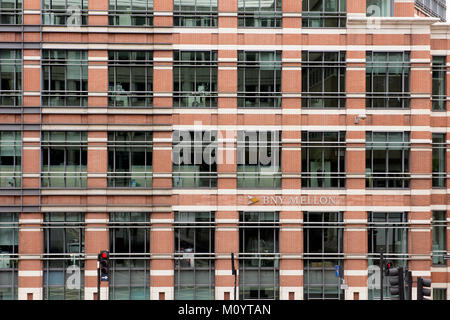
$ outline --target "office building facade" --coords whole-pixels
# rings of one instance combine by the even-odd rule
[[[395,266],[410,269],[415,282],[418,276],[432,279],[433,299],[449,299],[450,267],[444,257],[449,251],[449,105],[448,57],[450,53],[450,27],[412,0],[251,0],[41,0],[0,0],[0,183],[1,299],[37,300],[66,299],[92,300],[97,298],[97,254],[102,250],[110,250],[110,282],[101,282],[100,299],[190,299],[379,300],[382,287],[385,299],[390,299],[388,279],[380,286],[380,253]],[[237,286],[230,266],[233,252],[237,271]]]

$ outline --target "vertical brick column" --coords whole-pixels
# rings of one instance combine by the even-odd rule
[[[22,124],[33,129],[22,132],[23,145],[22,154],[22,188],[27,190],[27,195],[22,195],[23,212],[19,214],[19,254],[18,277],[18,300],[24,300],[31,299],[40,301],[43,297],[42,286],[43,282],[42,263],[40,256],[43,251],[43,233],[41,227],[43,216],[39,211],[40,201],[39,193],[41,164],[40,157],[40,145],[41,133],[39,129],[41,123],[40,108],[40,80],[41,76],[40,55],[40,32],[25,32],[22,39],[37,49],[23,50],[23,107],[28,110],[22,114]],[[24,25],[40,25],[40,1],[24,1]]]
[[[43,300],[43,264],[40,257],[43,252],[43,230],[41,227],[43,220],[43,215],[40,213],[31,213],[28,212],[19,214],[19,257],[18,280],[18,300]]]
[[[98,254],[103,250],[109,250],[109,231],[108,227],[109,221],[109,214],[100,212],[87,212],[85,215],[85,222],[86,226],[85,233],[85,254],[86,258],[85,263],[84,295],[86,300],[96,300],[98,295],[97,286],[97,264]],[[100,293],[100,300],[109,300],[109,282],[101,282]]]
[[[366,17],[366,0],[347,0],[347,15],[350,17],[362,16]]]
[[[234,277],[231,271],[231,253],[235,253],[235,267],[238,273],[236,287],[237,299],[239,295],[239,264],[238,260],[239,248],[239,212],[236,210],[218,211],[215,214],[216,227],[215,236],[215,250],[216,254],[215,271],[215,300],[234,299]],[[237,70],[238,52],[234,50],[218,50],[218,118],[217,122],[218,126],[229,125],[233,126],[238,124],[237,107]],[[237,130],[219,130],[218,161],[217,167],[218,175],[218,195],[217,206],[227,206],[240,205],[236,190],[237,186]],[[234,45],[238,43],[237,26],[237,0],[226,1],[218,0],[218,27],[231,30],[227,33],[218,33],[218,45]]]
[[[174,217],[171,207],[167,205],[172,203],[170,196],[162,197],[153,197],[152,201],[154,208],[158,207],[158,212],[151,213],[150,248],[151,255],[150,270],[150,300],[157,300],[161,299],[170,300],[174,299],[174,262],[173,258],[174,246],[174,231],[173,227]],[[156,112],[151,121],[152,121],[156,128],[173,123],[172,117],[173,65],[173,53],[170,51],[154,51],[154,79],[153,83],[154,97],[154,108],[162,112]],[[172,189],[172,131],[156,130],[153,133],[153,189]],[[158,19],[159,22],[164,21],[167,17],[163,19]],[[155,1],[155,12],[156,10],[157,1]],[[157,23],[155,15],[155,25]]]
[[[346,188],[347,192],[346,201],[346,206],[362,206],[366,205],[365,186],[365,125],[369,124],[369,120],[358,119],[357,124],[354,118],[360,115],[366,115],[365,105],[366,91],[365,71],[366,53],[362,50],[347,50],[346,55],[347,66],[346,71],[346,108],[347,112],[346,119],[347,130],[346,135]],[[367,221],[367,213],[363,211],[346,211],[344,215],[344,279],[349,288],[345,292],[345,300],[353,300],[355,295],[359,293],[359,299],[367,299],[367,272],[368,268],[366,256],[367,252],[367,231],[362,227]],[[347,43],[351,43],[355,47],[359,45],[363,48],[366,44],[366,32],[361,32],[360,25],[354,27],[348,23]],[[349,17],[366,17],[366,1],[356,0],[348,0],[347,5],[347,15]]]
[[[303,251],[302,213],[299,209],[295,211],[280,211],[280,234],[279,238],[280,260],[280,300],[294,299],[299,300],[303,299],[303,264],[300,255]],[[301,103],[302,79],[301,70],[302,54],[301,50],[284,50],[282,56],[282,126],[297,126],[302,123],[301,116]],[[292,191],[301,189],[301,130],[297,131],[283,131],[280,138],[282,150],[281,161],[283,194],[287,191],[286,195],[292,194]],[[302,6],[300,1],[283,0],[283,18],[282,22],[283,30],[290,31],[282,33],[282,41],[284,45],[293,46],[299,46],[303,43],[300,35]]]
[[[157,27],[169,27],[173,26],[173,1],[161,0],[154,0],[154,26]]]
[[[105,210],[89,209],[95,207],[106,208],[107,202],[107,194],[95,192],[86,196],[85,202],[87,206],[87,211],[85,214],[85,221],[86,225],[85,234],[85,251],[86,255],[85,266],[85,300],[90,300],[97,299],[97,256],[101,250],[109,250],[109,236],[108,229],[109,215]],[[108,52],[105,50],[89,50],[88,55],[88,88],[89,92],[88,101],[88,108],[91,110],[87,116],[87,123],[92,124],[107,123],[107,116],[99,110],[107,107],[108,77]],[[87,184],[88,190],[101,190],[107,188],[108,155],[107,153],[108,131],[88,131],[88,151]],[[101,282],[100,297],[101,300],[109,300],[108,282]],[[102,18],[100,15],[89,16],[89,25]],[[99,3],[95,2],[97,10],[102,3],[100,0]],[[103,21],[98,23],[102,25]]]
[[[346,55],[346,96],[346,108],[347,112],[346,119],[347,130],[346,135],[346,188],[347,192],[346,201],[346,206],[362,206],[366,205],[365,186],[365,126],[369,121],[359,116],[366,116],[366,80],[366,52],[361,50],[347,50]],[[367,232],[365,228],[367,221],[367,213],[363,211],[346,211],[344,215],[344,278],[348,288],[345,292],[345,300],[353,300],[356,294],[363,300],[367,299],[367,286],[368,268],[366,256],[367,252]],[[347,43],[352,43],[352,45],[364,47],[366,43],[366,34],[349,26],[349,31],[347,37]],[[365,14],[365,1],[351,1],[348,5],[348,13]]]
[[[108,19],[109,1],[107,0],[97,0],[93,1],[89,1],[88,6],[88,22],[89,26],[107,26],[108,24]]]
[[[104,50],[89,50],[88,55],[88,89],[89,93],[88,100],[88,107],[100,107],[104,108],[108,106],[108,51]],[[97,119],[95,114],[91,116],[90,122],[101,120],[107,121],[106,117],[102,116],[102,119]]]
[[[411,91],[411,116],[404,119],[405,125],[411,124],[411,152],[410,156],[411,188],[411,196],[410,205],[419,209],[412,209],[408,217],[410,224],[410,231],[408,241],[408,252],[411,259],[409,263],[409,269],[412,273],[414,281],[417,276],[429,278],[431,274],[431,254],[432,250],[431,217],[430,207],[431,203],[432,175],[432,134],[430,129],[431,123],[431,77],[431,56],[429,50],[411,50],[411,77],[410,81]],[[411,45],[420,46],[430,46],[430,32],[421,34],[411,33]],[[417,291],[413,290],[413,300]]]
[[[394,13],[395,17],[414,17],[415,13],[415,0],[394,0]]]

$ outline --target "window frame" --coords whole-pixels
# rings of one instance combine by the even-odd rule
[[[4,9],[1,5],[1,0],[0,3],[0,25],[22,25],[23,23],[23,0],[14,0],[14,8],[10,8]],[[9,18],[10,16],[14,21],[6,23],[1,23],[3,19],[5,16]]]
[[[447,89],[446,88],[447,82],[446,78],[447,78],[447,56],[432,56],[432,111],[439,112],[445,112],[447,108],[446,107],[447,96],[446,93]],[[443,94],[436,94],[437,89],[436,86],[437,83],[441,83],[442,87]],[[438,61],[442,59],[444,61]],[[436,77],[437,74],[440,77]]]
[[[41,17],[42,25],[62,26],[66,26],[71,27],[67,23],[68,18],[71,16],[69,12],[70,6],[67,5],[69,1],[73,2],[73,0],[65,0],[65,9],[53,9],[53,0],[42,0],[42,8]],[[73,25],[76,26],[88,26],[88,10],[89,12],[88,4],[88,0],[78,0],[80,7],[80,25]],[[55,21],[59,16],[63,16],[65,21],[60,23],[56,23]]]
[[[173,104],[174,108],[218,108],[218,51],[214,50],[210,51],[195,51],[177,50],[172,54],[174,55],[173,72]],[[201,83],[198,73],[200,67],[202,70],[209,69],[209,81],[210,91],[201,91],[197,90],[193,91],[186,91],[182,90],[183,76],[183,72],[186,70],[193,71],[194,77],[194,89],[198,89],[197,85]],[[208,60],[197,60],[200,53],[208,53],[211,58]],[[183,60],[183,54],[195,55],[195,60]],[[183,102],[184,99],[188,99],[188,103]],[[200,103],[203,97],[204,103]],[[194,101],[189,102],[193,97]],[[197,99],[199,96],[199,102]]]
[[[390,132],[366,131],[366,188],[373,189],[405,189],[410,188],[411,172],[411,144],[410,140],[411,135],[409,131],[401,132]],[[390,166],[389,159],[389,151],[397,151],[400,146],[401,150],[401,164],[402,168],[401,172],[392,172],[389,170]],[[375,160],[374,151],[384,150],[385,154],[384,158],[385,162],[385,172],[374,172]],[[400,133],[402,134],[402,141],[389,141],[389,135]],[[374,134],[386,134],[386,141],[379,141],[377,142],[373,140]],[[375,181],[377,184],[384,180],[384,186],[375,185]],[[397,182],[401,184],[400,186],[396,186]],[[369,139],[369,134],[372,139]],[[382,146],[377,146],[378,143]],[[378,149],[382,147],[385,149]]]
[[[108,0],[108,25],[111,27],[148,27],[154,27],[154,4],[153,0],[147,0],[146,6],[146,10],[137,10],[133,9],[123,10],[117,10],[119,0]],[[130,17],[130,24],[121,24],[120,21],[121,15],[128,16]],[[145,18],[145,24],[137,24],[136,22],[138,18]],[[130,2],[130,7],[133,8],[133,2],[138,0],[126,0]]]
[[[194,2],[194,10],[185,10],[184,7],[191,7],[186,4],[182,4],[183,0],[173,0],[173,16],[174,18],[173,23],[174,27],[191,28],[218,28],[218,0],[208,0],[209,2],[210,11],[202,10],[198,10],[197,5],[200,0],[190,0]],[[195,25],[189,25],[189,21],[194,22]]]
[[[274,10],[262,10],[262,0],[255,0],[258,2],[259,6],[258,5],[259,10],[253,10],[254,7],[249,7],[253,9],[247,10],[246,0],[238,0],[238,28],[282,28],[282,18],[283,6],[281,0],[273,0],[274,4]],[[248,21],[253,21],[253,25],[249,24]]]
[[[410,109],[411,97],[411,51],[388,51],[384,52],[378,51],[366,51],[366,108],[375,110],[380,109]],[[391,79],[395,73],[390,73],[389,70],[393,70],[401,68],[401,81],[402,90],[391,92],[389,88]],[[375,85],[377,77],[382,77],[383,79],[384,90],[379,91],[375,91]],[[389,60],[391,56],[399,55],[400,53],[402,57],[402,61],[391,61]],[[375,61],[374,56],[386,54],[386,60],[382,61]],[[400,101],[400,106],[390,106],[390,101]],[[378,70],[380,68],[385,68],[385,73],[375,73],[374,70]],[[377,106],[378,101],[382,101],[381,106]]]
[[[114,212],[109,214],[109,239],[110,263],[109,300],[123,300],[116,297],[116,291],[120,288],[128,288],[128,297],[124,300],[132,300],[132,288],[143,288],[143,299],[150,299],[151,255],[151,245],[150,232],[153,227],[150,218],[150,212]],[[132,231],[136,232],[142,229],[144,230],[144,252],[137,252],[134,248],[132,236]],[[118,242],[116,236],[122,229],[126,231],[128,240],[128,252],[122,252],[117,250]],[[128,273],[128,282],[125,284],[116,284],[116,272]],[[133,283],[132,274],[138,272],[143,272],[144,278],[144,285]],[[132,265],[132,261],[138,262],[142,261],[143,266]],[[122,220],[115,217],[126,216],[127,220]],[[123,260],[123,265],[118,264]]]
[[[9,273],[10,279],[9,285],[1,284],[0,287],[0,300],[18,300],[18,287],[19,253],[19,213],[13,212],[6,213],[2,213],[2,221],[0,221],[0,233],[4,232],[8,233],[11,232],[12,236],[12,246],[12,252],[8,252],[3,249],[0,255],[2,263],[0,271],[2,274]],[[11,296],[4,299],[3,290],[10,290]],[[8,218],[9,221],[3,221],[4,218]]]
[[[23,68],[22,54],[23,54],[21,49],[0,49],[0,54],[6,52],[10,52],[10,58],[1,58],[0,61],[0,77],[3,83],[2,71],[3,67],[13,67],[13,90],[4,90],[0,88],[0,108],[9,107],[21,107],[23,104],[23,73],[22,66]],[[4,99],[12,99],[13,99],[12,103],[5,103]],[[11,58],[11,56],[12,55],[15,57]]]
[[[277,189],[281,188],[282,172],[282,131],[261,131],[239,130],[237,133],[237,189],[262,188]],[[268,165],[263,164],[261,160],[261,156],[268,157],[268,152],[275,162]],[[249,139],[253,136],[256,140],[256,145]],[[261,153],[262,148],[266,148],[266,155]],[[252,160],[256,160],[257,164],[251,164]],[[278,156],[272,153],[278,151]],[[250,169],[257,169],[254,171],[247,171]],[[255,151],[251,155],[251,149]],[[252,159],[253,155],[257,159]]]
[[[337,0],[337,7],[338,11],[326,11],[325,6],[326,2],[331,0],[320,0],[322,5],[322,9],[313,11],[307,10],[310,6],[310,0],[302,0],[302,28],[346,28],[347,23],[346,0]],[[331,19],[337,20],[337,23],[327,26],[326,27],[326,23],[332,21]],[[315,21],[320,21],[320,26],[315,26],[311,24]]]
[[[237,98],[238,96],[238,108],[272,109],[277,109],[281,108],[282,98],[282,51],[257,51],[239,50],[237,67],[238,79],[237,83],[238,87]],[[263,83],[261,76],[261,71],[265,71],[268,70],[272,71],[272,82],[273,90],[269,91],[261,91],[261,87]],[[253,68],[258,74],[256,82],[257,91],[247,91],[246,87],[247,83],[246,78],[249,73],[250,75]],[[273,61],[265,61],[261,60],[261,55],[273,54]],[[248,55],[257,55],[257,60],[253,61],[248,59]],[[255,99],[254,105],[247,106],[247,102]],[[268,100],[267,105],[260,106],[263,99]]]
[[[447,254],[447,212],[440,210],[432,210],[432,218],[431,222],[432,226],[432,266],[446,266],[446,261],[443,256]],[[436,242],[435,236],[437,229],[440,229],[443,234],[443,243],[440,244]],[[440,245],[443,247],[440,249],[434,249],[434,245]],[[442,214],[443,219],[440,219],[436,216],[439,214]]]
[[[241,211],[239,213],[239,300],[255,299],[264,300],[276,300],[280,299],[280,269],[279,265],[280,255],[280,213],[277,211],[263,212]],[[261,236],[261,231],[265,229],[273,232],[273,236],[268,240],[273,240],[273,252],[249,252],[246,245],[248,239],[246,234],[253,229],[257,229],[257,243],[258,251],[262,251],[263,243],[260,241],[265,241]],[[251,297],[247,298],[245,294],[247,287],[258,287],[258,298]],[[252,273],[257,272],[258,283],[252,283],[246,284],[246,272]],[[262,283],[262,273],[273,272],[273,282],[270,284]],[[264,288],[273,288],[273,297],[265,299],[262,298],[261,293]],[[272,214],[272,220],[261,220],[261,215]],[[252,215],[258,219],[247,221],[246,215]]]
[[[346,137],[346,131],[316,131],[302,131],[302,170],[301,174],[302,184],[302,188],[345,188],[346,186]],[[323,185],[327,178],[325,170],[325,148],[334,148],[337,153],[337,161],[338,171],[334,172],[330,171],[328,174],[330,177],[330,186],[320,186],[319,184]],[[321,151],[321,166],[320,171],[314,172],[311,171],[311,154],[315,149]],[[326,134],[336,134],[337,134],[338,141],[329,142],[325,140]],[[317,142],[313,140],[311,142],[310,138],[312,134],[321,134],[321,141]],[[314,178],[314,174],[318,175],[316,177],[318,186],[315,187],[311,186]],[[338,184],[333,186],[335,182],[336,180]],[[330,170],[331,168],[331,161],[330,163]]]
[[[172,134],[173,139],[172,158],[172,181],[174,189],[193,188],[217,188],[218,178],[218,171],[217,162],[213,162],[214,158],[212,154],[218,155],[218,131],[214,130],[195,131],[191,130],[188,131],[174,130]],[[206,163],[204,158],[206,150],[213,147],[209,155],[211,156],[211,164]],[[181,163],[184,162],[184,148],[189,148],[189,164]],[[183,136],[187,131],[190,135],[190,140],[185,142]],[[185,171],[182,169],[198,169],[198,171]],[[179,161],[176,160],[176,153],[178,152]],[[200,155],[201,159],[197,159]],[[188,179],[192,179],[192,184],[191,181]],[[200,152],[199,148],[202,148]]]
[[[22,158],[23,154],[22,143],[22,131],[0,131],[0,188],[21,188],[22,184]],[[12,170],[4,172],[1,164],[2,152],[2,148],[6,146],[13,149],[13,161]],[[13,133],[13,140],[3,140],[3,133]],[[7,178],[7,184],[2,181]],[[18,149],[19,153],[17,154]]]
[[[336,265],[343,269],[345,256],[344,251],[344,230],[345,226],[344,219],[344,212],[327,212],[305,211],[303,214],[303,243],[304,275],[304,300],[345,300],[345,295],[344,290],[340,289],[341,281],[339,277],[335,277],[335,283],[327,281],[327,275],[334,274]],[[327,237],[327,231],[337,229],[337,240],[336,251],[330,252],[326,250],[325,241]],[[310,252],[310,246],[317,229],[321,230],[320,238],[321,244],[321,252]],[[317,272],[321,272],[322,283],[310,283],[310,272]],[[310,289],[321,288],[321,298],[310,297]],[[337,297],[326,297],[329,292],[328,288],[336,288]],[[315,221],[311,218],[315,215],[321,215],[321,221]],[[335,214],[334,221],[325,220]],[[318,264],[317,267],[312,265]]]
[[[87,188],[87,169],[88,163],[87,159],[88,147],[88,133],[85,131],[74,131],[76,132],[63,131],[64,137],[64,141],[59,141],[51,140],[51,136],[54,131],[42,131],[41,154],[42,159],[41,164],[41,188]],[[62,172],[49,170],[52,166],[52,148],[63,148],[64,156],[64,169]],[[75,172],[67,171],[68,155],[69,151],[79,151],[79,171]],[[68,133],[75,133],[79,134],[79,140],[68,140]],[[52,185],[52,179],[58,180],[62,178],[63,180],[63,186],[56,182],[56,185]],[[72,180],[73,178],[74,184],[69,186],[68,180]]]
[[[174,241],[175,245],[174,262],[174,300],[214,300],[215,296],[215,228],[215,212],[184,212],[176,211],[174,214]],[[208,234],[208,252],[196,252],[197,238],[200,238],[196,231],[205,229]],[[194,248],[182,250],[181,243],[183,230],[193,234]],[[197,275],[200,273],[209,273],[209,280],[207,284],[199,282]],[[186,289],[193,288],[193,296],[188,298],[182,295],[181,290]],[[199,296],[199,290],[209,290],[209,298]],[[208,221],[197,221],[197,216],[202,215],[208,215]],[[193,215],[194,215],[194,221],[183,221],[183,218]],[[198,265],[199,261],[207,260],[207,266]],[[188,274],[192,274],[192,283],[186,280]],[[181,284],[183,277],[188,283]]]
[[[47,49],[42,49],[42,56],[41,64],[42,72],[42,83],[41,96],[42,106],[49,107],[88,107],[88,50]],[[56,69],[59,68],[64,68],[64,90],[59,90],[51,89],[55,77],[52,72],[52,69]],[[71,67],[79,67],[79,79],[68,79],[69,69]],[[79,90],[68,90],[68,80],[73,80],[79,86]],[[81,59],[69,59],[68,55],[75,52],[79,53]],[[80,101],[76,104],[69,101],[71,98],[76,100]],[[51,57],[57,53],[58,58]],[[56,100],[57,104],[51,101],[52,99]],[[59,57],[60,53],[64,55],[63,57]]]
[[[76,212],[46,212],[44,215],[43,227],[44,231],[43,240],[43,281],[42,285],[43,289],[43,300],[54,300],[50,298],[52,288],[62,290],[63,300],[84,300],[85,288],[84,283],[85,261],[86,257],[85,248],[85,218],[84,213]],[[80,289],[68,289],[66,283],[70,275],[68,272],[69,263],[72,263],[80,268]],[[51,245],[52,231],[63,229],[63,252],[53,252]],[[78,232],[78,252],[67,252],[69,243],[67,242],[68,232],[71,228]],[[49,275],[56,272],[62,272],[64,283],[56,285],[50,283]],[[78,299],[68,299],[68,290],[78,290]],[[63,215],[63,220],[51,220],[58,215]],[[79,218],[74,221],[67,218],[72,216]],[[62,266],[57,265],[61,262]],[[57,301],[62,299],[56,298]]]
[[[153,131],[109,131],[108,134],[107,150],[108,154],[108,169],[107,174],[108,184],[108,188],[136,188],[151,189],[153,185]],[[117,171],[117,160],[122,157],[117,156],[117,152],[128,152],[128,166],[131,170],[133,166],[133,152],[137,152],[135,148],[144,148],[145,157],[144,160],[144,165],[145,171],[139,172],[135,175],[133,171],[127,172]],[[145,140],[131,140],[130,138],[135,137],[136,133],[142,134],[143,132]],[[145,186],[138,186],[139,182],[133,179],[133,177],[136,179],[144,179]],[[116,139],[122,134],[128,140],[120,140]],[[120,184],[118,179],[125,179],[120,186],[116,184]],[[126,150],[117,150],[121,148],[126,148]],[[148,153],[152,154],[151,155],[149,160]]]
[[[154,51],[135,50],[131,51],[123,50],[108,50],[108,108],[151,108],[155,105],[153,99],[154,93]],[[128,70],[129,90],[118,90],[118,74],[121,69]],[[144,78],[143,82],[146,90],[131,90],[134,86],[134,89],[139,82],[134,81],[137,72],[141,72],[144,68]],[[140,103],[134,103],[132,99],[144,99],[144,104]],[[124,60],[120,59],[120,54],[128,54],[129,58]],[[139,54],[145,54],[145,59],[143,60],[137,59]],[[125,105],[120,106],[116,103],[121,99]]]

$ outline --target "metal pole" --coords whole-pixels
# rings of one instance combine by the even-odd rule
[[[383,286],[384,278],[384,263],[385,265],[384,259],[383,248],[381,248],[380,255],[380,300],[383,300],[384,298],[384,290]]]
[[[100,273],[99,262],[99,258],[97,261],[97,300],[100,300]]]
[[[406,300],[412,300],[412,288],[413,282],[412,277],[412,273],[411,271],[407,271],[407,279],[406,279],[408,286],[408,299]]]
[[[234,300],[236,300],[236,290],[237,278],[237,274],[236,270],[234,266],[234,254],[232,251],[231,256],[231,272],[234,276]]]
[[[400,267],[399,270],[399,300],[405,300],[404,280],[404,271],[403,267]]]

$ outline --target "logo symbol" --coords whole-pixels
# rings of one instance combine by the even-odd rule
[[[259,199],[255,197],[251,196],[248,196],[248,200],[249,200],[248,204],[251,205],[255,203],[259,202]]]

